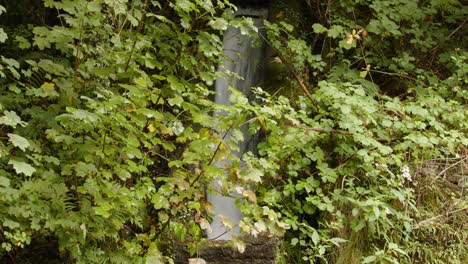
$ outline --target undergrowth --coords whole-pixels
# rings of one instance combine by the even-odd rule
[[[188,0],[157,1],[65,0],[44,0],[39,3],[44,14],[23,18],[17,14],[23,9],[11,10],[13,19],[0,28],[0,75],[0,261],[5,262],[35,258],[42,242],[48,240],[54,256],[68,263],[172,263],[174,249],[183,242],[193,255],[205,240],[213,213],[205,193],[216,191],[211,182],[216,179],[223,194],[239,192],[238,206],[246,215],[238,225],[243,233],[254,237],[266,233],[283,238],[278,263],[465,263],[468,255],[466,221],[467,97],[466,7],[458,0],[389,0],[297,1],[294,9],[273,14],[264,31],[254,28],[252,19],[235,17],[235,8],[226,1]],[[271,66],[285,81],[266,88],[252,88],[256,99],[252,101],[232,87],[231,106],[213,104],[213,84],[222,72],[216,67],[223,61],[222,33],[229,26],[238,27],[242,33],[257,37],[270,47]],[[240,159],[234,155],[245,129],[262,135],[256,154],[248,152]],[[247,244],[235,236],[232,245],[242,252]],[[0,5],[0,15],[11,12]],[[18,4],[12,2],[5,5],[10,9]],[[224,225],[233,227],[227,218]]]

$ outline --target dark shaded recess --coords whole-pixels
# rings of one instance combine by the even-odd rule
[[[230,2],[238,6],[245,7],[255,7],[266,6],[270,5],[272,1],[270,0],[231,0]]]
[[[59,20],[57,17],[58,13],[56,9],[46,8],[44,4],[43,0],[0,0],[0,5],[4,6],[7,12],[0,15],[0,25],[9,26],[15,26],[21,24],[32,24],[38,26],[51,26],[59,24]]]
[[[21,63],[26,59],[30,59],[34,60],[39,59],[51,59],[57,56],[58,54],[52,50],[44,51],[40,51],[35,46],[27,50],[23,50],[19,48],[15,40],[18,35],[30,40],[34,37],[32,31],[35,26],[40,26],[52,27],[61,23],[58,17],[59,13],[56,9],[44,7],[44,3],[43,0],[0,0],[0,5],[6,8],[6,13],[2,13],[0,16],[0,25],[7,34],[8,36],[6,42],[0,45],[0,52],[3,56],[13,58],[17,60]]]
[[[39,238],[33,239],[29,245],[22,249],[18,249],[17,251],[10,252],[10,255],[6,254],[7,255],[0,256],[0,263],[31,264],[56,264],[69,263],[60,256],[58,249],[58,244],[56,238],[46,237],[44,238]]]
[[[175,247],[175,264],[186,264],[189,258],[201,258],[209,264],[274,264],[279,241],[273,238],[261,237],[256,239],[250,238],[245,238],[246,246],[244,253],[240,253],[235,249],[227,245],[227,241],[211,241],[199,249],[196,256],[190,256],[185,245],[180,245]]]

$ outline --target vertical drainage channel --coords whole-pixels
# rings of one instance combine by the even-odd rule
[[[241,33],[240,29],[234,27],[230,27],[224,32],[223,43],[224,47],[223,49],[224,59],[218,70],[222,75],[216,80],[215,87],[216,94],[215,99],[216,104],[230,105],[229,98],[231,94],[229,87],[230,85],[250,98],[251,87],[259,86],[262,79],[262,65],[264,58],[264,42],[260,37],[257,39]],[[232,235],[239,236],[239,229],[238,225],[243,216],[239,209],[235,205],[235,198],[224,196],[217,192],[208,194],[208,200],[211,204],[215,215],[211,224],[212,232],[208,234],[208,239],[219,240],[232,240]],[[267,19],[268,8],[239,8],[237,12],[237,16],[242,17],[250,17],[253,21],[255,26],[259,28],[259,33],[264,34],[262,27],[264,19]],[[254,149],[255,141],[253,137],[248,135],[247,127],[243,127],[244,141],[239,144],[239,157],[245,152]],[[234,228],[230,230],[223,226],[220,215],[230,220],[233,224]],[[224,73],[228,71],[236,74],[243,79],[240,79]],[[261,41],[261,44],[253,44],[257,41]],[[216,181],[212,183],[218,189]]]

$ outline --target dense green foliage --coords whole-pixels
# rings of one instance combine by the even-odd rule
[[[247,197],[238,204],[246,216],[240,224],[242,232],[256,236],[264,231],[285,237],[279,261],[287,263],[463,263],[468,256],[464,182],[453,187],[446,175],[467,163],[467,59],[465,29],[467,9],[457,1],[427,0],[296,1],[299,8],[277,5],[281,12],[265,25],[268,33],[264,38],[277,58],[272,65],[286,76],[278,92],[269,87],[253,89],[258,100],[251,102],[234,90],[230,107],[213,104],[212,87],[222,55],[222,32],[229,25],[240,27],[246,34],[256,34],[250,19],[234,19],[232,7],[227,1],[188,0],[160,1],[136,0],[43,0],[48,19],[21,19],[0,29],[1,54],[0,71],[0,258],[7,260],[19,257],[34,244],[49,239],[57,242],[61,258],[69,262],[86,263],[147,263],[170,262],[178,243],[186,243],[193,254],[206,239],[204,233],[213,212],[204,197],[213,179],[217,179],[226,192],[236,191]],[[242,138],[241,126],[249,126],[251,132],[264,135],[257,154],[246,153],[242,163],[232,152]],[[446,160],[445,167],[429,166],[430,161]],[[232,242],[240,251],[245,246],[240,239]],[[235,137],[223,138],[229,130]],[[255,186],[254,191],[238,186]],[[212,115],[222,110],[225,115]]]
[[[424,169],[432,159],[453,158],[444,162],[453,168],[460,164],[466,169],[467,89],[467,51],[461,50],[467,43],[463,27],[468,10],[456,1],[377,1],[335,1],[326,3],[306,1],[310,11],[279,6],[276,24],[267,24],[269,42],[275,49],[284,71],[289,72],[292,86],[297,87],[297,80],[306,82],[313,97],[300,97],[294,101],[286,90],[289,98],[258,94],[262,104],[250,109],[264,123],[269,137],[259,145],[260,159],[253,162],[258,166],[265,167],[271,185],[259,187],[259,206],[267,206],[276,213],[278,219],[292,227],[286,234],[285,254],[291,255],[283,258],[286,263],[328,261],[332,263],[463,263],[467,258],[466,202],[463,189],[447,188],[449,180],[438,175],[444,168],[435,168],[429,173]],[[259,209],[248,211],[255,217]],[[294,248],[302,253],[292,254]],[[301,17],[312,17],[307,22]],[[462,175],[459,184],[464,187]],[[281,14],[290,12],[283,19]]]
[[[10,54],[28,54],[15,59],[2,57],[1,124],[1,185],[2,253],[15,254],[37,237],[57,237],[61,253],[81,263],[92,263],[107,260],[117,263],[132,263],[145,260],[149,263],[162,257],[158,249],[172,247],[164,243],[199,240],[202,234],[200,226],[206,227],[204,196],[206,184],[221,170],[211,164],[212,160],[221,158],[222,153],[215,157],[214,147],[222,142],[220,135],[213,130],[215,122],[210,113],[216,108],[210,100],[209,84],[213,83],[222,46],[219,35],[227,22],[215,15],[227,7],[221,4],[216,6],[206,1],[179,1],[175,4],[152,1],[84,1],[43,1],[46,7],[56,9],[59,14],[60,24],[51,26],[34,26],[33,34],[10,36],[19,44]],[[230,120],[222,120],[225,129]],[[226,8],[226,16],[233,12]]]

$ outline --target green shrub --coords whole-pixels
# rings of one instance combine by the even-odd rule
[[[285,237],[279,261],[319,263],[463,263],[467,258],[464,191],[453,185],[445,175],[466,164],[467,84],[465,23],[466,9],[457,1],[374,0],[370,1],[305,1],[297,5],[306,7],[293,20],[305,16],[315,24],[298,30],[277,16],[276,21],[265,24],[268,34],[262,37],[271,47],[281,70],[289,77],[287,97],[254,89],[257,100],[249,103],[245,96],[233,89],[230,107],[213,104],[211,87],[218,74],[216,68],[222,57],[222,31],[229,25],[240,26],[249,33],[250,20],[235,20],[231,6],[225,1],[181,0],[168,1],[44,0],[44,7],[57,13],[50,24],[0,29],[0,42],[4,43],[0,64],[0,259],[7,261],[35,258],[33,251],[56,247],[63,261],[81,263],[148,263],[171,262],[179,243],[186,243],[193,254],[205,239],[204,232],[213,213],[204,197],[212,179],[219,179],[225,192],[237,191],[247,198],[238,204],[246,216],[240,223],[242,232],[255,236],[267,232]],[[256,155],[246,152],[241,161],[231,153],[242,139],[242,126],[263,135]],[[242,251],[245,244],[237,238],[232,244]],[[446,160],[445,166],[428,166],[436,160]],[[236,136],[229,139],[223,137],[229,130]],[[254,191],[238,186],[256,186]],[[227,165],[224,171],[214,163]],[[225,115],[212,115],[221,110]]]
[[[216,131],[230,127],[237,132],[239,116],[224,116],[220,121],[212,117],[212,112],[220,109],[209,100],[212,94],[210,87],[216,77],[222,46],[220,35],[233,16],[229,6],[220,2],[178,0],[173,3],[165,1],[120,1],[98,0],[59,1],[45,0],[44,6],[58,11],[60,23],[54,26],[34,26],[32,36],[17,34],[19,49],[36,51],[41,56],[24,58],[20,52],[13,58],[1,57],[0,124],[0,187],[1,257],[7,261],[27,251],[29,243],[45,238],[56,240],[63,258],[67,261],[81,263],[133,263],[161,261],[170,258],[170,249],[181,241],[194,246],[201,239],[209,218],[209,207],[204,198],[206,186],[215,177],[227,176],[212,163],[228,156],[228,151],[220,151],[235,144]]]
[[[247,158],[253,167],[265,167],[264,185],[258,187],[257,204],[244,203],[244,211],[248,217],[241,224],[246,232],[254,234],[260,230],[251,226],[278,228],[274,223],[281,223],[286,230],[281,260],[287,263],[305,262],[316,263],[461,263],[467,260],[468,249],[465,244],[467,233],[462,223],[466,221],[466,203],[463,189],[452,190],[446,186],[448,177],[434,177],[444,169],[421,175],[420,168],[430,160],[444,159],[462,162],[466,160],[467,95],[466,84],[466,51],[460,49],[466,44],[463,27],[467,10],[457,1],[395,1],[375,0],[371,1],[306,1],[300,11],[303,17],[310,9],[317,18],[310,30],[298,29],[280,19],[266,25],[268,32],[267,39],[277,57],[276,62],[286,66],[292,84],[282,88],[281,93],[295,96],[272,96],[258,88],[258,104],[245,108],[253,114],[252,130],[263,130],[267,137],[258,147],[260,156]]]

